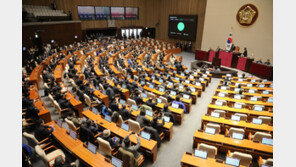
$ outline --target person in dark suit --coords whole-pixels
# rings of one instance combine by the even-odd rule
[[[260,60],[256,61],[256,63],[263,64],[262,59],[258,59]]]
[[[130,115],[130,113],[127,109],[125,104],[123,104],[121,109],[119,109],[119,113],[124,121],[129,119]]]
[[[140,92],[139,94],[139,92],[135,92],[133,100],[134,99],[135,100],[138,106],[144,103],[143,102]]]
[[[97,124],[97,123],[96,119],[95,121],[93,121],[89,119],[86,121],[86,127],[91,130],[94,134],[97,134],[99,132],[99,128]]]
[[[142,130],[151,134],[151,139],[157,141],[158,148],[159,148],[161,144],[161,140],[159,134],[156,129],[152,127],[150,122],[149,119],[144,119],[143,122],[144,126],[144,130]]]
[[[36,123],[38,126],[34,132],[34,135],[35,137],[39,142],[51,136],[52,131],[53,133],[54,127],[50,125],[49,126],[45,125],[43,120],[39,119]],[[50,130],[47,129],[50,128]]]
[[[270,60],[271,59],[267,59],[267,61],[263,64],[267,65],[271,65]]]
[[[246,57],[248,56],[247,52],[247,48],[244,48],[243,56]]]
[[[164,119],[162,119],[162,123],[158,123],[158,121],[161,117],[154,117],[151,123],[151,126],[155,129],[156,129],[159,134],[163,133],[162,132],[162,128],[165,123]],[[162,114],[162,116],[163,118],[164,114]]]
[[[156,109],[156,107],[157,103],[152,101],[152,100],[151,96],[146,102],[146,104],[152,108],[154,112]]]
[[[145,117],[146,113],[144,110],[143,111],[142,110],[138,116],[137,116],[136,120],[140,125],[141,129],[144,125],[144,122],[143,124],[144,120],[146,120],[151,121],[149,119]]]
[[[25,118],[28,119],[33,119],[31,120],[36,121],[40,119],[39,114],[38,116],[39,110],[34,106],[30,106],[30,108],[29,106],[25,112]]]
[[[94,143],[95,139],[96,140],[94,136],[95,136],[93,132],[88,128],[87,129],[87,125],[86,123],[82,123],[82,125],[80,127],[79,132],[80,140],[85,143],[85,142],[89,142],[88,141],[92,143]]]
[[[165,115],[166,116],[170,117],[170,123],[171,121],[174,125],[175,121],[175,118],[172,112],[168,109],[168,105],[165,105],[163,109],[160,113]]]
[[[68,100],[66,99],[66,95],[64,94],[62,94],[58,101],[58,103],[61,109],[63,110],[64,109],[68,109],[66,110],[62,113],[62,117],[64,117],[70,113],[72,111],[74,111],[76,115],[79,115],[78,111],[71,105],[70,100]]]
[[[110,109],[113,111],[119,111],[119,106],[115,99],[114,100],[113,98],[109,104]]]
[[[105,88],[107,96],[108,94],[109,102],[113,101],[111,100],[115,98],[115,93],[111,87],[109,86],[108,85],[107,89]]]
[[[84,103],[85,103],[84,93],[80,90],[75,88],[74,86],[72,89],[73,93],[76,93],[77,97],[78,96],[80,101]]]

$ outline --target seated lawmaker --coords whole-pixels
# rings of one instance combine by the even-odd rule
[[[144,120],[148,120],[149,120],[149,119],[145,117],[146,113],[146,110],[140,110],[140,114],[137,116],[136,120],[140,125],[141,129],[144,125],[144,122],[143,124]]]
[[[104,140],[108,141],[112,149],[116,147],[117,145],[118,147],[118,143],[115,142],[110,135],[111,134],[110,130],[106,129],[105,129],[102,134],[99,135],[99,137],[100,137]]]
[[[181,107],[184,111],[184,113],[187,113],[186,108],[184,103],[180,101],[180,97],[178,96],[177,96],[175,101],[171,102],[174,103],[175,103],[179,105],[179,107]]]
[[[161,144],[161,140],[159,134],[157,130],[151,126],[151,123],[149,119],[144,119],[143,123],[144,125],[144,130],[142,130],[151,134],[151,139],[157,141],[158,148],[159,148]]]
[[[69,113],[69,116],[68,114],[67,119],[73,122],[76,127],[80,127],[83,121],[82,118],[77,117],[75,113],[76,112],[71,112],[73,113]]]
[[[260,60],[256,61],[256,63],[263,64],[262,59],[258,59]]]
[[[53,167],[75,167],[79,166],[79,160],[75,160],[77,161],[71,163],[67,163],[65,159],[60,155],[61,156],[56,157],[54,161]]]
[[[124,121],[129,119],[130,115],[130,113],[126,107],[126,104],[123,104],[121,109],[119,109],[119,113]]]
[[[51,125],[45,125],[43,120],[39,119],[41,120],[36,121],[37,125],[39,125],[34,132],[34,135],[35,137],[39,142],[51,136],[52,133],[54,129],[55,128]],[[50,130],[48,129],[49,127],[50,129]]]
[[[140,148],[141,144],[140,140],[137,134],[135,134],[135,136],[137,139],[137,144],[132,146],[129,137],[133,132],[130,132],[123,140],[121,145],[123,149],[132,153],[133,153],[133,154],[136,160],[137,159],[140,157],[140,153],[137,150]]]
[[[72,89],[73,93],[76,93],[77,97],[78,96],[80,101],[84,103],[85,103],[84,93],[80,90],[75,88],[74,86]]]
[[[87,123],[85,121],[80,127],[79,132],[79,136],[81,141],[85,143],[89,142],[94,143],[96,141],[95,134],[87,127]]]
[[[151,107],[153,111],[156,110],[156,106],[157,104],[155,101],[154,103],[151,97],[146,101],[146,104]]]
[[[271,66],[270,59],[267,59],[267,60],[264,64],[269,66],[270,64]]]
[[[175,118],[173,113],[168,109],[168,105],[165,105],[162,111],[161,110],[161,114],[165,114],[163,115],[170,117],[170,123],[171,121],[174,125],[175,121]]]
[[[159,134],[162,133],[162,128],[165,123],[164,119],[160,117],[159,115],[158,117],[154,117],[151,123],[151,126],[155,129],[156,129]],[[160,119],[162,120],[162,123],[158,123],[159,118]],[[164,114],[161,114],[161,115],[163,118]]]

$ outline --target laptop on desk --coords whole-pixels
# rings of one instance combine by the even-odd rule
[[[143,131],[141,133],[141,137],[149,141],[150,141],[151,135],[150,133]]]
[[[111,164],[116,167],[122,167],[123,163],[122,161],[118,159],[113,156],[112,156],[111,160]]]
[[[105,115],[105,120],[109,122],[110,124],[111,120],[111,117],[109,115]]]
[[[96,154],[97,147],[93,144],[89,142],[88,143],[88,150],[94,154]]]
[[[122,123],[121,126],[121,128],[128,132],[129,130],[129,125],[124,123]]]

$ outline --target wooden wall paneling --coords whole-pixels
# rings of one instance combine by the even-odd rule
[[[206,5],[206,0],[162,0],[159,4],[160,8],[160,12],[159,16],[161,21],[160,22],[160,26],[159,30],[157,29],[156,38],[172,41],[176,41],[176,40],[168,38],[168,19],[169,15],[175,14],[194,15],[198,15],[198,23],[197,27],[196,40],[193,44],[193,49],[200,48],[201,46],[202,37],[204,22],[205,13]]]
[[[139,7],[139,20],[115,20],[116,27],[136,26],[151,27],[156,28],[156,38],[171,41],[176,41],[176,40],[168,38],[168,19],[169,15],[174,14],[198,15],[198,23],[197,27],[196,40],[193,44],[193,49],[201,48],[201,44],[204,24],[205,13],[207,0],[56,0],[57,8],[63,10],[67,13],[69,10],[72,12],[72,16],[73,20],[78,20],[78,12],[77,8],[79,5],[84,6],[124,6]],[[108,27],[107,21],[103,20],[95,20],[91,21],[81,21],[81,28],[83,31],[87,29],[104,28]],[[24,0],[22,4],[30,3],[34,3],[35,5],[39,1],[42,3],[46,1],[44,0]],[[156,24],[159,23],[159,25]]]
[[[49,6],[51,2],[48,0],[22,0],[22,4],[25,5],[36,5],[45,6]]]
[[[38,33],[39,37],[41,38],[43,43],[50,43],[51,40],[55,40],[55,42],[61,46],[63,45],[67,45],[81,40],[81,23],[67,23],[63,24],[55,24],[37,25],[33,25],[23,26],[22,29],[22,39],[23,45],[27,47],[31,47],[32,45],[31,38],[34,38],[34,34],[37,30],[41,30],[43,32]],[[77,35],[77,39],[74,38],[75,35]]]

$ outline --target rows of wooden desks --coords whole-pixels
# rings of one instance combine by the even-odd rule
[[[254,101],[243,99],[237,99],[226,97],[213,96],[212,99],[213,97],[213,101],[220,100],[224,100],[228,102],[237,103],[237,102],[239,103],[243,103],[249,105],[247,104],[252,105],[262,105],[268,107],[273,108],[273,103],[266,102],[260,101]]]
[[[31,85],[29,92],[30,95],[29,96],[30,99],[34,100],[34,104],[35,106],[39,111],[38,116],[39,114],[39,117],[43,119],[45,122],[46,123],[51,121],[51,117],[50,112],[41,99],[39,95],[39,92],[37,87],[36,84],[32,86]]]
[[[172,111],[173,115],[174,114],[175,119],[177,123],[182,124],[183,120],[184,113],[184,109],[179,108],[177,109],[170,106],[169,105],[169,110]],[[154,90],[153,92],[154,88],[153,90],[145,85],[143,88],[148,91],[150,90],[150,92],[154,93]],[[160,105],[162,106],[158,105],[157,107],[163,108],[165,106]],[[129,81],[132,82],[132,80]],[[186,100],[188,99],[183,99]],[[186,107],[186,104],[185,105]],[[190,105],[191,107],[191,104]]]
[[[117,126],[115,123],[106,121],[106,120],[101,117],[101,115],[97,115],[92,112],[93,111],[88,110],[83,112],[83,115],[88,118],[94,121],[97,121],[98,125],[104,129],[108,129],[112,132],[111,133],[118,137],[122,139],[128,135],[130,133],[126,131]],[[141,145],[140,149],[145,152],[148,156],[152,158],[153,162],[155,162],[157,158],[157,142],[153,140],[148,141],[148,140],[141,138],[143,137],[138,137],[140,138]],[[137,142],[136,136],[132,135],[131,134],[130,139],[133,144],[136,144]]]
[[[210,115],[204,115],[202,118],[202,127],[203,127],[208,123],[210,122],[220,124],[223,132],[225,132],[225,129],[230,127],[234,127],[241,128],[245,129],[247,135],[250,131],[253,134],[258,131],[264,132],[272,134],[273,132],[273,126],[265,124],[255,124],[251,122],[242,121],[236,121],[222,117],[218,118],[214,117],[211,117]]]
[[[214,134],[214,135],[203,132],[205,131],[200,130],[196,130],[196,131],[193,138],[193,148],[197,148],[197,144],[199,143],[203,143],[215,146],[218,150],[223,152],[227,152],[227,150],[243,152],[249,154],[250,154],[257,159],[260,155],[261,156],[265,158],[269,158],[273,157],[273,146],[269,145],[261,144],[263,143],[253,142],[252,140],[246,139],[241,140],[237,139],[234,139],[229,136],[224,135],[220,134]]]
[[[269,81],[264,81],[264,83],[261,79],[257,79],[253,77],[254,78],[244,78],[236,77],[232,77],[231,80],[231,82],[245,84],[253,84],[257,85],[264,84],[265,86],[269,86],[273,84],[273,82]],[[221,82],[222,81],[224,81],[225,77],[226,76],[222,76]]]
[[[209,158],[205,159],[194,156],[192,153],[185,152],[181,160],[181,166],[184,167],[231,167],[231,166],[226,164],[222,160],[212,159],[214,158]],[[242,167],[241,165],[238,167]]]
[[[165,134],[166,137],[167,135],[168,140],[171,140],[173,133],[173,123],[171,122],[165,122],[162,128]],[[135,110],[128,106],[127,109],[130,110],[131,108],[131,115],[133,120],[136,120],[137,116],[140,114],[140,110]],[[151,122],[153,119],[154,118],[147,115],[144,116],[147,117]],[[161,124],[162,122],[161,118],[158,122],[159,123]],[[120,109],[122,105],[120,103]],[[165,106],[162,104],[157,104],[160,105]]]
[[[95,167],[108,167],[108,166],[112,167],[113,165],[106,161],[104,156],[97,152],[98,153],[94,154],[87,149],[84,145],[83,142],[76,138],[76,140],[73,139],[67,132],[65,128],[61,127],[60,127],[54,122],[50,122],[46,124],[49,125],[53,125],[55,130],[52,133],[52,134],[57,141],[67,150],[73,155],[86,165],[88,166]]]
[[[273,89],[273,87],[256,87],[252,86],[252,87],[245,86],[241,86],[242,89],[254,89],[264,91],[262,90],[266,90],[269,91],[267,90],[272,91]],[[233,90],[239,86],[233,85],[229,85],[231,91],[232,90]],[[219,86],[220,87],[223,85],[220,83]]]
[[[226,115],[226,117],[232,117],[230,116],[236,113],[246,114],[248,117],[249,118],[253,117],[264,116],[273,117],[273,112],[271,111],[259,111],[251,110],[244,108],[238,109],[240,108],[235,108],[223,105],[224,106],[218,106],[213,104],[209,104],[208,107],[208,114],[210,115],[213,110],[224,110]],[[251,121],[251,120],[252,119],[248,120]]]
[[[183,84],[189,86],[187,87],[192,87],[196,89],[196,92],[192,92],[191,95],[192,96],[194,101],[196,101],[196,98],[193,97],[198,95],[200,98],[203,90],[204,92],[204,87],[206,86],[200,86],[189,84],[188,84],[184,82],[185,83],[181,83]],[[162,83],[149,77],[145,77],[146,82],[147,81],[152,82],[158,85],[161,85]],[[163,95],[165,93],[157,91],[155,93],[159,95]],[[175,83],[179,83],[179,81],[173,79],[174,84]],[[181,90],[182,93],[185,90]],[[157,74],[155,74],[159,76],[161,75]],[[169,88],[172,86],[168,86]],[[167,79],[166,77],[165,79]]]
[[[75,99],[74,95],[69,92],[66,86],[62,80],[63,73],[64,67],[63,69],[62,65],[57,65],[55,69],[54,76],[56,79],[56,81],[60,83],[61,89],[62,87],[61,93],[66,93],[66,99],[70,101],[71,105],[78,111],[79,115],[79,117],[82,117],[83,105],[84,104],[80,101],[76,99]],[[66,63],[66,59],[69,58],[69,56],[68,55],[67,58],[63,59]]]
[[[243,92],[242,95],[244,95],[248,97],[255,96],[261,96],[262,98],[266,98],[273,97],[273,94],[268,94],[254,93]],[[233,95],[237,94],[239,92],[228,90],[226,90],[216,89],[216,94],[220,92],[225,93],[227,93]]]
[[[266,158],[273,158],[273,146],[254,141],[248,138],[248,134],[253,134],[256,132],[264,132],[273,135],[273,128],[272,124],[256,124],[252,123],[252,119],[261,116],[265,116],[273,118],[273,103],[269,103],[266,99],[268,98],[272,98],[273,94],[249,93],[244,92],[243,94],[247,96],[261,96],[266,98],[264,101],[253,101],[245,99],[238,100],[233,98],[232,96],[239,93],[233,90],[237,85],[231,85],[231,90],[221,90],[221,83],[213,97],[212,102],[208,105],[208,109],[207,113],[202,118],[202,127],[200,130],[196,130],[193,139],[193,149],[196,149],[198,145],[202,143],[216,147],[219,152],[236,151],[252,155],[253,158],[257,158],[261,157]],[[210,158],[205,159],[194,156],[193,153],[185,152],[181,160],[181,166],[187,167],[188,166],[227,166],[224,161],[216,159]],[[242,140],[233,138],[226,134],[227,129],[234,127],[244,129],[245,134]],[[231,104],[236,102],[243,103],[250,105],[263,105],[270,108],[266,108],[262,111],[258,111],[252,110],[248,108],[234,108]],[[203,130],[208,123],[213,123],[221,125],[221,132],[215,134],[211,134],[207,133]],[[230,119],[233,114],[238,113],[247,114],[247,121],[239,120],[241,121],[235,121]],[[225,117],[214,117],[210,114],[215,110],[221,110],[225,111]],[[269,90],[273,91],[273,87],[246,87],[242,86],[242,88],[246,89]],[[216,100],[223,100],[227,101],[228,105],[224,105],[220,106],[214,104]],[[252,84],[254,85],[253,78],[249,80],[250,82],[243,81],[242,83],[238,77],[235,83]],[[231,96],[225,97],[220,97],[219,93],[226,93],[231,94]],[[265,82],[265,85],[269,85],[273,83],[270,82]],[[260,82],[255,84],[261,84]]]

